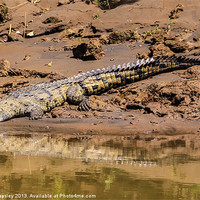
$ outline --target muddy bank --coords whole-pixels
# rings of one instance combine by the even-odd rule
[[[113,113],[110,115],[107,113],[100,117],[94,117],[87,119],[44,119],[36,121],[31,121],[27,119],[14,119],[10,121],[1,123],[0,125],[0,129],[2,133],[6,133],[19,134],[23,133],[31,134],[35,131],[41,133],[50,133],[54,135],[59,133],[65,135],[65,134],[76,135],[135,135],[140,134],[141,136],[162,135],[162,134],[167,135],[192,134],[199,134],[200,131],[199,120],[194,121],[190,121],[182,120],[181,121],[169,119],[161,119],[151,116],[151,117],[132,112],[132,113],[121,114],[117,113]]]
[[[6,8],[2,9],[0,32],[0,51],[1,59],[7,59],[0,63],[0,97],[6,96],[9,92],[29,86],[40,82],[57,80],[66,77],[99,68],[131,62],[142,58],[170,55],[184,55],[194,58],[199,58],[199,19],[199,2],[177,1],[168,1],[167,5],[163,0],[155,5],[154,1],[141,0],[132,2],[124,1],[115,2],[111,7],[103,7],[92,1],[50,1],[46,0],[36,1],[6,1]],[[101,95],[92,95],[89,99],[92,110],[88,112],[77,112],[77,107],[66,103],[62,106],[54,109],[49,113],[45,114],[44,119],[36,121],[29,121],[26,117],[12,120],[0,124],[0,130],[21,129],[31,130],[36,128],[47,132],[53,130],[70,133],[104,134],[129,134],[142,133],[146,134],[161,133],[165,134],[190,133],[199,133],[200,107],[200,69],[198,65],[187,69],[158,75],[132,84],[113,89]]]

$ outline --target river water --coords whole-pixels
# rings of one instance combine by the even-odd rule
[[[176,200],[180,199],[191,200],[195,200],[200,199],[200,138],[191,136],[173,137],[147,137],[143,139],[139,137],[123,136],[69,136],[36,133],[32,134],[9,135],[5,134],[0,134],[0,199],[84,199],[120,200],[124,199],[133,200]]]

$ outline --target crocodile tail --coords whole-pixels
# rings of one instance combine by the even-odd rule
[[[200,59],[196,58],[189,58],[185,56],[179,56],[178,58],[177,56],[177,61],[181,63],[182,64],[183,63],[191,65],[191,66],[196,65],[200,65]]]

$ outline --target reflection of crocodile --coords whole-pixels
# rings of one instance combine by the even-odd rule
[[[155,59],[151,58],[146,60],[138,61],[137,62],[121,66],[120,65],[101,69],[93,70],[90,72],[79,74],[71,78],[60,80],[50,83],[39,83],[34,86],[28,87],[22,90],[18,90],[3,98],[0,103],[0,121],[4,121],[17,116],[22,116],[29,115],[31,119],[36,119],[41,118],[44,112],[48,112],[53,108],[62,105],[66,100],[74,104],[79,104],[79,110],[89,110],[90,108],[88,101],[85,97],[92,94],[96,94],[115,87],[140,80],[141,80],[155,74],[173,70],[180,69],[200,64],[200,60],[174,56],[170,57],[166,56],[167,57],[159,57]]]
[[[0,152],[10,152],[15,154],[24,155],[39,156],[44,155],[54,157],[69,158],[80,159],[84,162],[104,162],[118,164],[127,164],[135,166],[145,166],[156,165],[157,159],[150,155],[149,154],[145,155],[137,149],[117,148],[106,146],[92,144],[91,142],[71,142],[67,140],[61,138],[59,139],[47,137],[40,137],[30,138],[10,136],[2,136],[0,139]]]

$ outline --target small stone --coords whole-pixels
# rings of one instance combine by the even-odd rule
[[[178,53],[184,52],[189,49],[189,46],[187,42],[183,40],[182,41],[178,39],[167,39],[169,40],[165,40],[164,44],[170,48],[173,52]]]
[[[58,2],[58,6],[69,4],[73,1],[69,0],[59,0]]]
[[[8,34],[8,41],[22,41],[25,39],[23,37],[15,32],[10,32],[12,33]]]
[[[32,31],[28,33],[27,32],[26,36],[31,37],[35,36],[34,35],[34,32]]]
[[[4,59],[3,59],[1,60],[0,61],[0,76],[7,76],[9,71],[11,70],[10,63],[8,60]]]
[[[30,59],[31,55],[25,55],[24,59],[22,59],[26,61]]]

